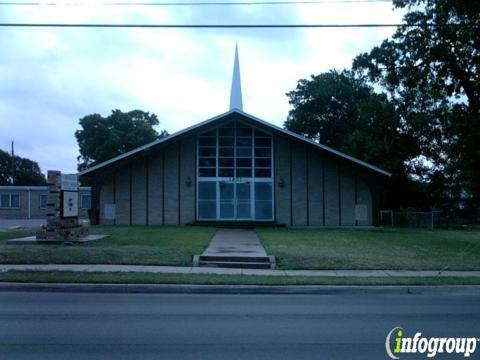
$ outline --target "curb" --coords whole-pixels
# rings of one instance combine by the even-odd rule
[[[187,285],[165,284],[92,284],[80,283],[76,284],[60,283],[0,283],[0,292],[49,292],[72,293],[133,293],[168,294],[283,294],[287,295],[302,294],[333,295],[344,294],[387,294],[391,295],[398,294],[410,294],[419,295],[423,294],[474,295],[480,295],[480,285],[428,286],[397,286],[393,285],[387,286],[346,286],[342,285],[336,286],[327,285],[295,286],[268,286],[246,285]]]

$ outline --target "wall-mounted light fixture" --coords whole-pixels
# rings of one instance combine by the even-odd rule
[[[185,179],[185,183],[186,187],[190,187],[192,184],[192,180],[190,176],[187,176],[186,181]]]
[[[285,184],[285,181],[283,177],[281,178],[280,178],[278,182],[278,186],[281,188],[284,188]]]

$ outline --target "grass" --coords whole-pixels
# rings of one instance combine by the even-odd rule
[[[419,278],[407,277],[398,278],[362,277],[311,277],[297,276],[293,277],[281,276],[263,276],[229,275],[179,274],[126,273],[83,273],[67,271],[10,271],[0,274],[0,282],[23,282],[46,283],[98,283],[121,284],[192,284],[215,285],[330,285],[480,285],[480,277],[467,277],[463,278],[445,277],[436,278],[432,277]]]
[[[162,227],[150,226],[95,226],[91,228],[91,233],[111,235],[107,239],[86,244],[69,246],[63,245],[10,245],[6,243],[6,239],[30,235],[32,232],[23,232],[17,231],[0,233],[0,263],[7,264],[103,264],[126,264],[159,265],[191,266],[193,255],[201,253],[207,246],[216,229],[207,227],[173,227],[166,226]]]
[[[256,231],[268,254],[276,256],[277,266],[282,269],[388,269],[411,270],[438,270],[444,268],[447,264],[451,264],[450,270],[480,270],[480,231],[470,231],[438,230],[434,231],[414,229],[386,229],[382,231],[353,230],[283,229],[264,228]],[[468,248],[464,256],[460,254]]]

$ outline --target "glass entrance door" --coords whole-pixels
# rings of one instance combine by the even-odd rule
[[[221,220],[252,220],[252,203],[251,199],[252,187],[251,182],[247,181],[238,181],[235,180],[231,181],[219,181],[219,216]]]
[[[197,192],[197,219],[202,220],[248,220],[269,221],[273,220],[273,177],[272,136],[268,133],[238,121],[232,121],[212,130],[206,131],[198,135]]]

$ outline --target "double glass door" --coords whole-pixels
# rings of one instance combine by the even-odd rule
[[[252,181],[219,181],[219,193],[220,197],[219,206],[219,218],[223,220],[252,220]]]

